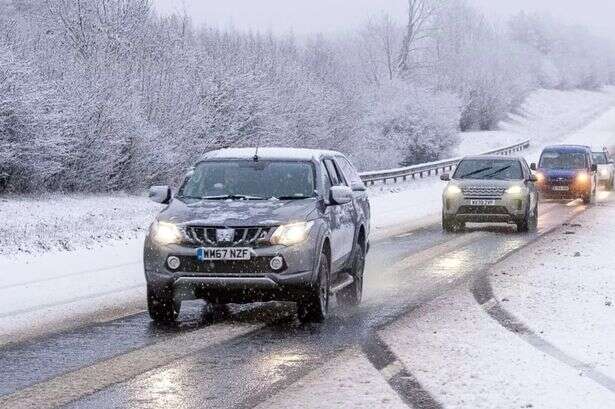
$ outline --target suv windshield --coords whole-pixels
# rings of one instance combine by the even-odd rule
[[[544,151],[541,157],[539,167],[545,169],[557,169],[570,170],[583,169],[587,166],[586,161],[585,153],[581,152]]]
[[[608,164],[607,163],[607,158],[605,153],[603,152],[593,152],[592,155],[593,163],[600,165]]]
[[[474,159],[468,159],[460,162],[453,176],[454,179],[486,179],[509,180],[516,180],[523,179],[523,175],[520,163],[515,160],[508,160]]]
[[[315,182],[313,165],[309,162],[287,161],[224,160],[226,161],[206,161],[198,164],[191,175],[187,178],[179,192],[178,197],[183,198],[219,200],[227,199],[260,200],[274,198],[287,200],[308,198],[315,196]]]

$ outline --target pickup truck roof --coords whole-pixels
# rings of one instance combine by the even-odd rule
[[[338,152],[327,150],[302,149],[296,148],[278,148],[264,147],[258,149],[258,158],[262,160],[302,160],[306,161],[317,160],[323,156],[345,156]],[[202,160],[215,159],[252,159],[257,152],[255,148],[230,148],[228,149],[222,149],[209,152],[202,157]]]

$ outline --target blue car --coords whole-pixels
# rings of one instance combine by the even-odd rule
[[[574,199],[581,198],[584,203],[591,203],[595,198],[597,186],[597,165],[593,163],[591,147],[579,145],[556,145],[547,147],[543,150],[538,165],[532,163],[531,168],[535,173],[538,180],[537,187],[543,198],[552,199]]]

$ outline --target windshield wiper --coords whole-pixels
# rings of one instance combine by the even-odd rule
[[[476,174],[484,172],[488,170],[493,169],[493,167],[489,166],[491,167],[487,167],[479,169],[463,175],[459,177],[459,179],[463,179]]]
[[[493,172],[484,176],[485,180],[486,179],[493,177],[502,172],[512,167],[512,165],[508,165]]]
[[[231,195],[206,196],[199,198],[202,200],[266,200],[265,198],[257,196],[243,195],[239,195],[233,194]]]
[[[311,198],[315,196],[297,195],[287,195],[289,196],[284,196],[274,197],[274,199],[283,200],[301,200]]]

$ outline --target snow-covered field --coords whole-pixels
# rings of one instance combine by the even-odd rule
[[[137,310],[144,307],[144,281],[141,265],[141,245],[146,229],[160,206],[150,202],[145,197],[123,195],[65,196],[56,195],[42,198],[0,198],[0,270],[0,345],[17,332],[37,333],[50,325],[55,329],[75,325],[84,320]],[[523,108],[524,117],[502,125],[503,131],[464,135],[461,149],[481,151],[530,138],[533,144],[527,155],[531,160],[543,144],[561,141],[600,144],[615,141],[615,109],[607,109],[615,104],[615,87],[601,92],[568,91],[541,91],[531,97]],[[372,241],[417,226],[437,220],[443,183],[434,177],[418,181],[371,188],[373,219]]]

